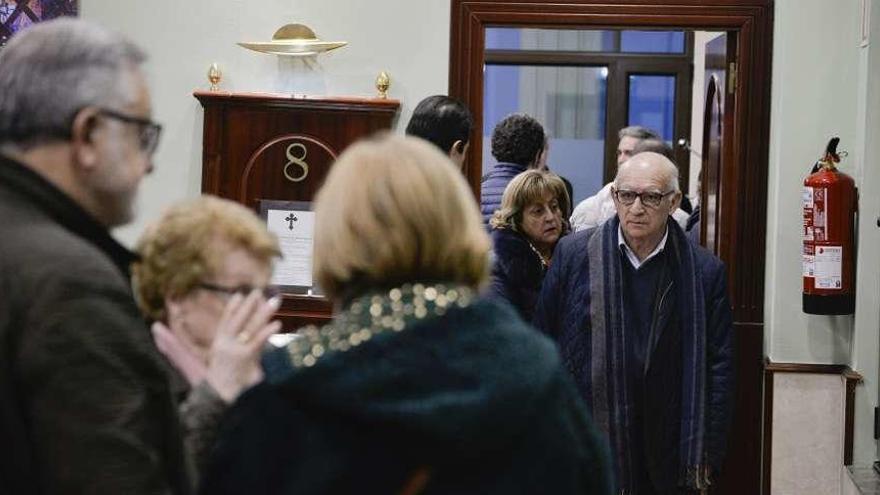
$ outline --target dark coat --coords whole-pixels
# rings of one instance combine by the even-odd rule
[[[545,269],[537,253],[533,250],[524,236],[510,229],[492,229],[491,236],[493,243],[494,261],[492,269],[490,286],[487,295],[492,298],[506,301],[516,308],[522,318],[526,321],[531,321],[537,299],[545,273]]]
[[[107,231],[72,200],[33,171],[0,156],[0,378],[0,443],[3,453],[0,462],[0,486],[5,494],[158,494],[188,492],[176,414],[168,384],[167,370],[131,295],[128,267],[134,256],[111,238]]]
[[[589,229],[568,236],[560,240],[554,252],[553,263],[544,280],[534,319],[535,326],[546,333],[557,342],[563,361],[589,405],[588,393],[591,368],[589,359],[591,321],[589,312],[590,280],[587,259],[587,243],[596,229]],[[678,319],[672,309],[677,306],[671,298],[655,316],[658,325],[663,326],[662,337],[648,358],[650,365],[646,371],[643,401],[645,416],[643,426],[645,434],[645,462],[660,489],[674,490],[679,481],[678,448],[680,425],[679,383],[669,377],[682,374],[680,359]],[[694,245],[697,272],[703,285],[707,338],[707,368],[710,373],[707,381],[706,446],[707,462],[717,471],[723,459],[732,412],[733,380],[732,312],[728,301],[725,268],[720,260],[700,246]],[[669,297],[679,297],[674,285]]]
[[[512,179],[517,175],[527,170],[526,166],[510,163],[498,162],[488,174],[484,175],[481,181],[481,190],[480,194],[481,202],[481,210],[483,217],[484,224],[488,229],[489,221],[496,210],[500,209],[501,201],[504,190]]]
[[[519,319],[508,306],[482,300],[465,307],[451,307],[441,316],[429,308],[428,318],[408,321],[398,332],[387,330],[352,348],[339,351],[338,342],[348,342],[370,324],[370,313],[378,303],[367,296],[360,317],[348,310],[329,327],[301,330],[303,342],[266,356],[267,381],[244,393],[228,415],[201,493],[213,495],[234,494],[339,494],[356,493],[397,494],[422,473],[427,485],[411,494],[610,494],[610,477],[605,448],[589,420],[552,343]],[[299,367],[304,352],[313,352],[320,344],[319,358]],[[386,322],[393,327],[399,321],[395,318]],[[380,305],[388,308],[387,298]]]

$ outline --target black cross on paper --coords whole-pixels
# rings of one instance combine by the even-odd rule
[[[289,222],[289,229],[293,231],[293,222],[299,221],[297,220],[299,219],[295,216],[293,212],[291,212],[284,220]]]

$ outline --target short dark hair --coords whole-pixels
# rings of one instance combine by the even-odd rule
[[[674,163],[675,161],[673,150],[666,142],[661,139],[649,138],[638,142],[633,148],[633,155],[643,152],[652,152],[660,154],[664,156]]]
[[[625,127],[618,132],[618,138],[619,140],[625,137],[632,137],[639,140],[652,139],[662,139],[660,135],[655,131],[647,127],[636,125]]]
[[[513,114],[508,116],[496,125],[491,140],[491,151],[496,160],[526,166],[530,165],[544,148],[546,143],[545,133],[542,125],[534,118],[525,114]]]
[[[445,95],[433,95],[422,100],[416,107],[406,129],[405,134],[425,139],[438,147],[445,153],[449,153],[455,142],[460,141],[464,144],[468,143],[473,129],[473,118],[468,108],[460,101]]]

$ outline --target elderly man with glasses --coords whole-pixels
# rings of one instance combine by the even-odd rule
[[[0,53],[0,235],[0,446],[0,492],[20,494],[184,494],[192,491],[193,477],[188,476],[180,425],[169,380],[169,363],[158,350],[131,293],[130,267],[137,257],[115,241],[107,231],[131,221],[138,184],[151,170],[162,127],[152,121],[151,101],[142,67],[146,55],[122,36],[89,22],[69,18],[38,24],[17,34]],[[216,324],[224,339],[215,339],[206,373],[225,368],[224,381],[211,382],[225,401],[258,379],[259,336],[268,338],[264,325],[277,307],[263,299],[250,283],[230,285],[208,279],[205,290],[219,292]],[[165,268],[169,272],[191,269],[191,258]],[[246,298],[230,296],[240,291],[253,293]],[[164,351],[174,352],[166,338]],[[189,433],[195,420],[186,424]]]
[[[596,423],[608,440],[621,493],[656,494],[698,493],[706,489],[722,464],[732,411],[733,374],[732,321],[724,264],[707,250],[690,242],[678,224],[670,216],[681,200],[676,166],[663,155],[645,151],[621,164],[611,190],[618,216],[599,226],[561,239],[540,293],[535,319],[536,326],[554,339]]]
[[[113,239],[107,230],[132,220],[134,199],[142,178],[151,171],[161,127],[151,121],[151,105],[145,77],[140,68],[144,52],[119,35],[85,21],[66,19],[38,24],[17,34],[0,53],[0,240],[0,446],[0,492],[27,494],[167,494],[188,492],[177,418],[163,362],[130,292],[129,265],[136,257]]]

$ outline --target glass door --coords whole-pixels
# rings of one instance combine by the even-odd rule
[[[551,169],[571,182],[574,190],[573,205],[594,194],[616,174],[617,132],[628,125],[642,125],[656,130],[676,151],[676,161],[681,171],[682,189],[687,190],[689,161],[687,150],[673,145],[681,138],[690,139],[692,57],[693,34],[680,31],[632,31],[511,28],[486,28],[483,105],[483,175],[496,163],[491,154],[491,135],[495,125],[506,116],[515,112],[527,113],[541,122],[550,138],[549,165]]]

